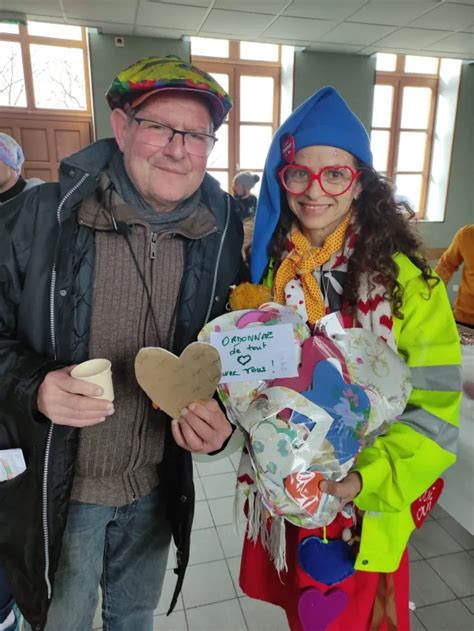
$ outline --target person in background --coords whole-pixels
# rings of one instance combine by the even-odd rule
[[[233,194],[237,204],[237,209],[239,216],[242,221],[249,219],[254,219],[257,205],[257,197],[250,192],[254,186],[260,181],[260,177],[258,175],[247,172],[241,172],[234,177],[233,182]]]
[[[24,162],[24,155],[21,146],[10,136],[0,132],[0,206],[8,202],[21,193],[41,184],[44,182],[37,178],[24,179],[21,175],[21,169]]]
[[[460,283],[454,306],[454,315],[457,323],[472,329],[474,328],[474,224],[468,224],[461,228],[455,235],[451,243],[441,257],[435,270],[447,286],[452,276],[463,263],[464,265]]]
[[[260,178],[258,175],[247,172],[241,172],[234,177],[233,182],[233,193],[236,201],[238,214],[243,224],[244,235],[243,240],[242,254],[245,261],[248,261],[248,255],[253,236],[255,215],[257,203],[257,197],[251,193],[251,189],[259,182]]]
[[[177,602],[189,557],[194,505],[192,452],[209,453],[221,450],[233,429],[214,399],[190,403],[175,420],[156,408],[137,384],[134,367],[137,353],[144,346],[162,347],[179,355],[195,338],[206,322],[224,313],[230,287],[241,280],[242,227],[232,199],[206,171],[216,132],[233,105],[227,93],[210,75],[177,57],[147,57],[117,74],[106,95],[114,137],[97,141],[61,162],[58,182],[36,187],[5,206],[0,218],[0,450],[22,449],[27,470],[0,486],[1,514],[9,517],[0,521],[0,553],[17,606],[35,631],[90,631],[101,590],[103,627],[112,631],[151,631],[165,575],[172,535],[176,546],[177,583],[168,612]],[[112,361],[115,402],[100,399],[102,388],[70,376],[74,364],[102,356]]]
[[[21,175],[21,169],[24,162],[24,155],[21,146],[9,135],[0,132],[0,207],[24,192],[43,183],[39,178],[24,179]],[[20,621],[20,615],[14,603],[4,570],[0,563],[0,631],[17,631]]]

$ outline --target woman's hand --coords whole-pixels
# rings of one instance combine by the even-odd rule
[[[179,419],[172,419],[172,431],[174,439],[179,446],[194,453],[210,453],[219,450],[222,446],[227,438],[232,434],[232,427],[231,425],[215,400],[210,400],[206,402],[196,402],[192,403],[182,410]]]
[[[354,500],[354,499],[360,492],[362,488],[362,478],[358,472],[350,472],[343,481],[337,482],[326,480],[320,482],[319,487],[322,492],[332,495],[341,499],[342,506]]]

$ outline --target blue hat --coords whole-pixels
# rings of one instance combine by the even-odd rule
[[[373,162],[369,136],[361,122],[334,88],[325,87],[311,96],[295,110],[277,131],[272,141],[265,165],[258,203],[252,247],[251,266],[251,282],[259,283],[268,263],[268,247],[279,220],[281,208],[281,197],[282,191],[278,178],[278,171],[284,162],[282,155],[281,140],[288,135],[293,136],[296,151],[308,146],[319,145],[341,148],[347,151],[366,164],[372,166]]]

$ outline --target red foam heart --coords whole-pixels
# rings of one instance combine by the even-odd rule
[[[293,473],[285,477],[285,488],[288,494],[307,514],[312,515],[315,511],[320,501],[321,493],[319,487],[319,483],[326,478],[321,473],[314,471],[303,471],[305,472]]]
[[[442,492],[444,486],[444,482],[440,477],[417,499],[411,504],[411,512],[416,528],[420,528],[424,522],[429,513],[436,504]]]
[[[283,378],[276,379],[270,382],[271,387],[277,386],[284,387],[295,390],[298,392],[303,392],[310,389],[312,383],[314,368],[316,364],[329,358],[335,358],[340,362],[342,369],[344,380],[349,384],[351,380],[344,357],[339,349],[333,341],[319,335],[308,338],[304,343],[302,347],[301,364],[299,368],[297,377]]]

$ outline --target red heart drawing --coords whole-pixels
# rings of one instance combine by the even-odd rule
[[[347,606],[348,602],[348,597],[347,593],[340,589],[334,589],[323,594],[315,589],[309,588],[302,593],[298,602],[298,611],[299,617],[303,631],[324,631],[343,613]]]
[[[416,528],[420,528],[428,515],[437,502],[442,492],[444,485],[444,481],[439,477],[422,495],[411,504],[411,512]]]
[[[287,493],[307,514],[312,515],[315,511],[320,501],[321,493],[319,486],[319,482],[325,479],[321,473],[314,471],[305,471],[303,472],[293,473],[287,476],[285,480],[285,488]]]

